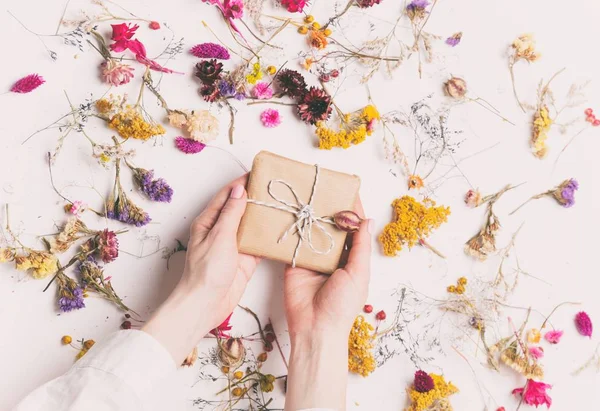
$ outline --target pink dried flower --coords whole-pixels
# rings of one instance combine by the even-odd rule
[[[272,128],[278,126],[281,122],[281,118],[278,110],[272,109],[266,109],[261,113],[260,118],[262,123],[265,127]]]
[[[114,86],[118,86],[126,84],[133,78],[133,68],[128,65],[116,62],[116,61],[111,59],[102,63],[102,77],[105,82]]]
[[[219,44],[207,42],[207,43],[198,44],[194,46],[190,49],[191,54],[199,58],[210,59],[216,59],[227,60],[231,57],[227,49]]]
[[[243,11],[244,5],[242,0],[224,0],[223,5],[223,12],[226,18],[233,19],[238,19],[243,17]]]
[[[542,347],[533,346],[528,348],[529,352],[529,353],[533,358],[537,360],[538,359],[543,358],[544,354],[544,351]]]
[[[582,312],[577,313],[575,317],[575,321],[576,327],[578,331],[581,335],[586,336],[591,338],[593,330],[593,325],[590,317],[586,312],[580,311]]]
[[[537,409],[538,405],[546,405],[549,409],[552,403],[552,400],[545,390],[552,388],[551,385],[529,379],[528,378],[525,388],[515,388],[511,393],[515,395],[520,395],[523,397],[523,401],[528,405],[535,405]]]
[[[151,21],[149,24],[149,28],[152,30],[157,30],[161,27],[159,22],[155,21]]]
[[[98,237],[97,241],[99,258],[100,257],[104,263],[109,263],[113,261],[118,257],[119,253],[119,243],[116,234],[112,231],[106,229],[98,233]]]
[[[84,212],[87,207],[87,205],[81,201],[79,200],[75,200],[77,201],[74,201],[66,207],[65,207],[69,213],[78,217]]]
[[[225,331],[229,331],[233,328],[230,324],[230,320],[233,313],[231,313],[219,326],[214,329],[210,331],[210,333],[217,337],[222,338],[229,338],[229,335]]]
[[[466,205],[471,208],[474,208],[480,205],[482,200],[482,197],[479,191],[471,189],[467,193],[464,200]]]
[[[268,99],[272,98],[273,94],[273,90],[268,83],[264,82],[258,82],[253,89],[253,95],[258,99]]]
[[[431,376],[424,371],[420,370],[415,372],[413,387],[416,392],[422,393],[426,393],[434,389],[435,385],[434,381]]]
[[[544,336],[544,337],[549,343],[553,344],[557,344],[561,341],[560,340],[564,333],[562,330],[552,330],[547,332]]]
[[[306,0],[281,0],[281,5],[287,9],[287,11],[292,13],[297,12],[302,12],[307,2]]]
[[[10,91],[16,93],[28,93],[34,90],[44,83],[46,82],[42,77],[37,74],[30,74],[20,79],[11,87]]]
[[[177,148],[181,151],[187,154],[193,154],[201,152],[206,146],[204,143],[195,140],[191,138],[185,138],[181,136],[175,138],[175,143]]]

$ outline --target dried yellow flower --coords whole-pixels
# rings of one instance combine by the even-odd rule
[[[58,259],[51,253],[41,251],[29,250],[29,254],[26,256],[18,256],[14,258],[16,269],[23,271],[31,270],[32,276],[37,279],[43,279],[49,275],[54,274],[58,271]]]
[[[14,250],[9,248],[0,248],[0,263],[11,261],[14,259],[15,255]]]
[[[322,31],[318,30],[311,30],[311,31],[308,37],[308,41],[310,46],[317,49],[323,49],[328,45],[328,41],[326,36]],[[315,24],[314,22],[313,25]]]
[[[533,328],[528,331],[527,336],[527,340],[529,343],[536,344],[540,342],[541,338],[541,334],[539,330],[535,328]]]
[[[372,333],[374,329],[372,325],[367,322],[362,316],[358,316],[355,320],[350,333],[348,343],[348,367],[349,371],[361,375],[365,377],[375,370],[376,364],[372,350],[374,346],[374,336]]]
[[[535,50],[535,41],[532,34],[524,34],[515,39],[511,46],[514,50],[515,60],[523,59],[529,62],[533,62],[538,60],[542,56],[539,52]]]
[[[548,152],[548,148],[546,144],[547,134],[550,129],[553,122],[550,117],[548,108],[544,105],[537,110],[534,115],[532,127],[533,127],[531,140],[532,150],[535,156],[539,158],[544,158]]]
[[[394,219],[391,223],[387,224],[379,238],[386,256],[393,256],[402,250],[403,246],[414,247],[420,240],[429,236],[433,230],[439,227],[442,223],[446,222],[450,211],[449,207],[440,206],[436,207],[435,202],[430,199],[425,199],[422,203],[417,201],[412,196],[404,196],[391,203],[394,210]]]
[[[127,139],[132,138],[145,141],[154,136],[165,134],[165,129],[159,124],[154,123],[152,120],[148,121],[145,120],[140,110],[134,107],[128,105],[116,113],[108,122],[109,127],[117,131],[120,136]]]
[[[429,375],[433,380],[434,384],[434,388],[426,392],[420,392],[415,390],[413,386],[412,386],[407,390],[411,403],[405,411],[425,411],[438,409],[439,410],[451,410],[452,408],[446,398],[456,393],[460,390],[450,382],[446,382],[443,376],[431,373]]]

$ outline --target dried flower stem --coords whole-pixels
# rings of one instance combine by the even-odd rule
[[[347,4],[343,10],[334,16],[329,19],[327,23],[323,25],[322,29],[325,29],[330,25],[347,13],[355,3],[356,0],[349,0]]]
[[[443,254],[438,250],[426,241],[425,239],[421,238],[420,240],[419,238],[419,243],[422,247],[423,246],[431,251],[435,254],[444,259],[446,259],[445,255]]]
[[[550,190],[543,193],[538,194],[533,196],[518,207],[510,213],[509,212],[509,216],[514,214],[515,213],[520,209],[526,205],[530,202],[537,199],[540,199],[548,195],[552,194],[553,190]]]
[[[516,100],[523,113],[527,113],[521,102],[519,98],[517,93],[515,79],[514,70],[514,66],[516,62],[512,56],[509,61],[509,70],[511,78],[513,93]]]
[[[557,309],[564,305],[579,305],[582,303],[576,302],[565,302],[558,304],[545,319],[541,326],[540,325],[540,330],[544,329],[551,316],[557,311]]]
[[[281,346],[277,337],[277,334],[275,333],[271,319],[269,317],[268,322],[269,320],[268,324],[270,324],[273,331],[272,332],[275,338],[275,340],[274,340],[277,346],[283,362],[286,367],[286,370],[289,370],[288,362],[287,361],[284,354],[283,353]]]

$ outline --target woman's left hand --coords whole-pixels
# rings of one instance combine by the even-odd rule
[[[255,257],[239,253],[237,246],[237,231],[246,207],[247,195],[244,187],[248,177],[244,175],[224,187],[212,200],[207,207],[192,223],[184,271],[180,281],[170,296],[145,325],[142,330],[150,334],[165,346],[177,362],[181,363],[197,343],[212,329],[216,327],[231,313],[238,303],[260,259]]]

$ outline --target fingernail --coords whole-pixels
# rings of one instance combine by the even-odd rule
[[[242,196],[244,192],[244,186],[240,185],[236,185],[232,190],[230,194],[230,198],[235,199],[240,199]]]
[[[368,225],[367,227],[369,234],[372,234],[374,230],[374,221],[373,219],[369,219],[368,221]]]

